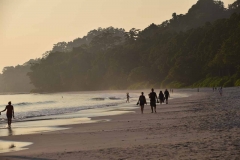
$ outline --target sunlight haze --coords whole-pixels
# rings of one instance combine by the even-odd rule
[[[52,49],[53,44],[63,41],[67,42],[79,37],[86,35],[88,31],[101,27],[103,28],[111,26],[125,29],[127,31],[132,28],[143,29],[152,23],[159,24],[172,17],[172,13],[185,14],[191,6],[197,2],[197,0],[125,0],[47,0],[0,0],[0,45],[0,72],[4,66],[14,66],[20,64],[22,64],[30,59],[40,58],[44,52]],[[223,0],[225,7],[236,0]]]

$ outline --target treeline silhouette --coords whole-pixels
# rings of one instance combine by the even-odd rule
[[[18,92],[28,92],[35,88],[30,82],[30,80],[28,76],[27,75],[28,72],[30,72],[31,63],[35,63],[38,61],[32,59],[22,65],[18,65],[14,67],[13,66],[5,67],[2,72],[4,73],[0,74],[0,92],[5,92],[9,93]]]
[[[123,29],[108,27],[90,31],[86,36],[74,40],[70,42],[60,42],[54,45],[52,50],[44,53],[42,58],[31,64],[31,71],[27,74],[30,78],[32,84],[37,88],[32,91],[63,91],[86,90],[115,89],[124,89],[128,88],[133,89],[151,87],[190,87],[236,86],[240,85],[240,71],[238,59],[240,58],[240,19],[239,10],[240,0],[237,0],[226,9],[221,1],[209,0],[198,0],[198,2],[190,8],[187,14],[183,15],[172,14],[172,19],[166,21],[159,25],[153,24],[141,31],[134,28],[127,32]]]

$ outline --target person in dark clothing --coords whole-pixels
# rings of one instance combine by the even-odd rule
[[[164,103],[164,99],[165,99],[164,95],[162,91],[160,91],[159,96],[159,98],[160,104]]]
[[[144,105],[145,104],[147,104],[146,99],[144,95],[144,92],[142,92],[140,97],[139,98],[137,105],[140,104],[141,108],[141,112],[143,115]]]
[[[166,89],[164,93],[166,101],[166,104],[168,104],[168,99],[170,96],[170,95],[167,89]]]
[[[126,103],[129,103],[129,99],[130,97],[128,92],[127,94],[127,98]]]
[[[3,111],[0,112],[1,115],[1,113],[2,112],[3,112],[7,110],[6,114],[8,121],[8,127],[11,127],[12,118],[14,118],[14,108],[11,104],[11,102],[8,102],[8,104],[4,110]]]
[[[152,112],[153,114],[153,107],[155,110],[155,114],[156,112],[156,100],[158,102],[157,94],[155,93],[153,88],[152,87],[152,91],[149,95],[150,100],[150,104]]]

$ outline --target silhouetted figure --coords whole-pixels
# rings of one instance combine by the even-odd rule
[[[166,101],[166,104],[168,104],[168,99],[170,96],[169,91],[166,89],[164,93]]]
[[[199,88],[198,87],[197,92],[199,92]]]
[[[126,103],[129,103],[129,99],[130,97],[128,92],[127,94],[127,98]]]
[[[164,95],[162,91],[160,91],[159,96],[159,98],[160,104],[164,103],[164,99],[165,99]]]
[[[155,93],[153,88],[152,87],[152,91],[149,95],[150,100],[150,104],[152,112],[153,114],[153,107],[155,110],[155,114],[156,112],[156,102],[158,101],[157,94]]]
[[[219,89],[219,93],[221,97],[222,95],[222,91],[223,93],[222,88],[221,86]]]
[[[144,95],[144,92],[142,92],[140,97],[139,98],[138,103],[137,101],[137,105],[140,104],[141,108],[141,112],[143,115],[144,105],[145,104],[147,104],[146,99]]]
[[[8,104],[4,110],[3,111],[0,112],[1,115],[1,113],[2,112],[3,112],[7,110],[6,114],[8,121],[8,127],[11,127],[12,118],[14,118],[14,108],[11,104],[11,102],[8,102]]]

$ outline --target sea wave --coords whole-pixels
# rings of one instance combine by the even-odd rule
[[[55,101],[39,101],[37,102],[22,102],[14,104],[12,105],[17,106],[21,106],[34,105],[47,104],[51,103],[55,103]],[[5,106],[6,106],[6,104],[2,104],[1,106],[0,104],[0,107]]]
[[[37,111],[26,112],[22,112],[15,114],[15,117],[16,121],[26,121],[24,120],[32,119],[40,117],[49,116],[65,114],[78,112],[82,110],[95,109],[99,108],[112,107],[117,106],[121,103],[112,103],[108,104],[100,105],[88,106],[70,107],[64,108],[46,109],[41,110]],[[0,124],[4,122],[3,121],[1,122],[0,120]],[[5,117],[1,117],[4,118],[5,120]]]
[[[110,100],[120,100],[122,98],[116,97],[109,97]]]
[[[44,104],[55,103],[55,101],[41,101],[37,102],[23,102],[15,104],[16,105],[22,106],[27,105],[35,105]]]
[[[92,98],[92,100],[98,101],[102,101],[106,99],[101,97],[95,97],[97,98]]]
[[[91,99],[92,100],[99,101],[103,101],[107,99],[112,100],[121,100],[123,98],[117,97],[105,97],[107,98],[100,97],[96,97]]]

